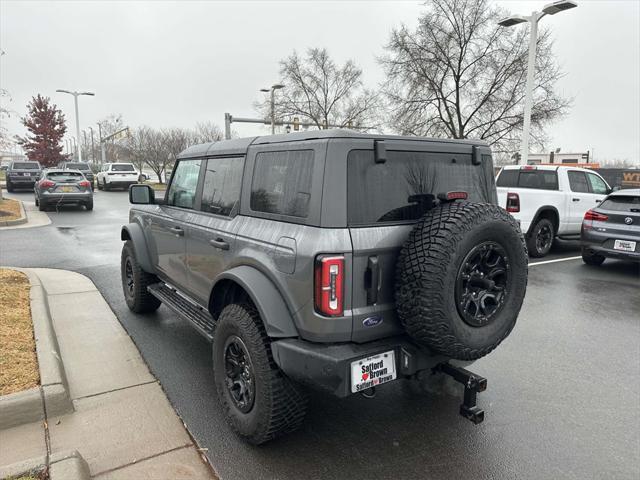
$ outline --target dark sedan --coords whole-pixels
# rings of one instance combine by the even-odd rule
[[[64,205],[84,205],[88,211],[93,209],[93,192],[90,183],[79,170],[48,169],[43,171],[41,177],[34,187],[35,198],[35,202],[41,211],[45,211],[49,207],[56,207]]]
[[[606,258],[615,258],[629,260],[640,261],[640,189],[627,189],[614,192],[606,197],[598,207],[590,210],[585,214],[581,230],[582,252],[583,261],[589,265],[601,265]]]

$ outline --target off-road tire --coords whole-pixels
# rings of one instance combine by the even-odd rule
[[[307,404],[307,396],[302,387],[284,375],[273,360],[270,344],[258,312],[252,304],[228,304],[219,316],[215,332],[213,346],[213,359],[214,377],[219,399],[229,424],[236,433],[251,444],[261,444],[280,436],[297,430],[304,421]],[[240,338],[246,347],[253,369],[253,377],[255,381],[255,396],[252,408],[244,413],[236,406],[226,385],[225,354],[224,347],[226,342],[232,335]]]
[[[514,326],[524,298],[527,283],[528,261],[524,238],[515,219],[497,205],[465,202],[455,202],[438,206],[429,211],[418,223],[405,243],[398,258],[396,276],[396,302],[398,317],[410,336],[433,351],[454,359],[473,360],[483,357],[497,347],[509,334]],[[456,289],[465,259],[477,247],[486,244],[495,245],[504,252],[505,270],[509,271],[505,281],[505,293],[501,305],[490,322],[481,326],[471,326],[463,317],[458,308]]]
[[[546,218],[541,218],[534,225],[526,239],[528,252],[531,257],[538,258],[546,256],[549,252],[553,244],[555,236],[555,230],[552,222]],[[538,238],[545,231],[550,231],[551,238],[548,242],[541,245]]]
[[[158,278],[154,275],[144,271],[136,260],[135,252],[132,241],[128,239],[123,246],[121,257],[121,279],[125,300],[130,310],[136,313],[147,313],[156,311],[162,303],[155,297],[148,292],[147,287],[150,285],[158,282]],[[129,290],[127,282],[127,262],[130,262],[131,270],[133,277],[133,286],[132,291]]]
[[[586,265],[595,266],[600,266],[605,261],[605,257],[601,255],[593,253],[590,253],[587,249],[583,248],[582,251],[582,257],[583,261]]]

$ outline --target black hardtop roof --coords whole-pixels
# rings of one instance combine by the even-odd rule
[[[480,140],[456,139],[445,139],[411,136],[406,136],[362,133],[346,129],[329,129],[327,130],[311,130],[286,134],[281,134],[226,140],[191,146],[179,154],[177,158],[188,158],[217,155],[237,155],[244,154],[250,145],[296,142],[308,140],[325,139],[342,139],[347,138],[381,140],[395,140],[466,144],[471,145],[488,146],[487,142]]]

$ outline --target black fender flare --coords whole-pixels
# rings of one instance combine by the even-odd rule
[[[240,285],[247,293],[258,310],[268,336],[282,338],[299,336],[294,320],[280,292],[271,280],[264,274],[255,268],[243,265],[231,269],[218,276],[212,290],[212,292],[220,281],[229,280],[233,281]]]
[[[133,244],[137,262],[143,270],[154,275],[156,273],[151,260],[148,250],[145,237],[142,229],[140,225],[136,223],[130,223],[123,226],[121,230],[121,240],[125,241],[127,240],[131,240]]]
[[[557,226],[555,224],[556,229],[555,234],[557,237],[559,226],[560,220],[560,216],[558,211],[556,207],[550,205],[546,205],[539,208],[538,209],[535,214],[527,232],[526,231],[526,236],[529,236],[532,230],[537,223],[540,217],[545,211],[549,211],[553,212],[558,220]]]

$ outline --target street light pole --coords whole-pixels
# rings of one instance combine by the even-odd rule
[[[275,92],[276,90],[284,88],[285,86],[281,84],[273,84],[270,89],[260,89],[261,92],[270,93],[270,105],[271,127],[271,135],[275,134]]]
[[[56,92],[71,94],[74,98],[75,113],[76,129],[77,138],[79,143],[81,141],[80,132],[80,128],[78,102],[78,96],[84,95],[91,96],[96,95],[92,92],[86,92],[70,91],[61,89],[57,89]],[[81,148],[78,152],[78,161],[82,162]]]
[[[498,24],[504,27],[510,27],[517,24],[525,22],[529,22],[530,26],[530,31],[528,57],[525,98],[522,139],[521,144],[521,153],[519,163],[521,165],[527,165],[528,161],[530,129],[531,123],[531,115],[533,100],[533,89],[537,43],[538,29],[538,23],[545,15],[553,15],[565,10],[577,7],[577,2],[570,0],[560,0],[545,6],[542,12],[532,12],[530,16],[517,15],[506,18],[500,21]]]
[[[89,129],[91,133],[91,151],[92,163],[96,164],[95,163],[95,155],[94,136],[94,131],[92,127],[90,126],[88,126]]]

